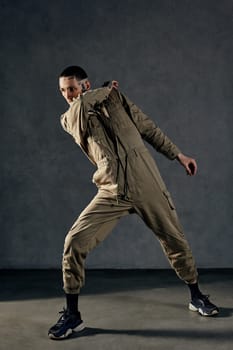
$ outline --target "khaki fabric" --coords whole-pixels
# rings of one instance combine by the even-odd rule
[[[136,106],[126,97],[115,89],[101,88],[86,93],[72,103],[69,109],[61,118],[62,127],[72,135],[75,141],[82,149],[87,156],[97,168],[93,176],[93,182],[97,185],[98,193],[78,218],[67,235],[65,241],[63,259],[63,271],[64,289],[66,293],[79,293],[80,289],[84,283],[84,265],[87,254],[110,233],[121,217],[133,213],[137,213],[155,234],[159,240],[165,253],[178,276],[187,283],[194,283],[197,279],[197,272],[190,248],[184,236],[183,231],[178,219],[173,201],[161,177],[155,162],[143,141],[150,143],[157,151],[162,153],[170,159],[174,159],[180,151],[153,121],[152,121]]]

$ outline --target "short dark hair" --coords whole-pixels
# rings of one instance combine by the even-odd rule
[[[61,73],[59,77],[65,77],[74,76],[78,81],[81,80],[86,79],[88,77],[86,72],[79,66],[68,66],[70,67],[66,67]]]

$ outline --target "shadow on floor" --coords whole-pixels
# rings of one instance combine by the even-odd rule
[[[231,330],[221,331],[216,332],[204,330],[205,331],[197,330],[199,331],[191,330],[182,330],[168,329],[164,330],[158,329],[137,329],[133,330],[127,329],[110,329],[96,328],[86,327],[82,332],[76,333],[75,332],[70,336],[73,338],[87,337],[96,336],[101,334],[108,335],[121,335],[147,337],[156,337],[173,338],[177,339],[178,338],[194,340],[199,339],[206,339],[214,341],[219,340],[224,340],[229,341],[233,340],[233,333]]]

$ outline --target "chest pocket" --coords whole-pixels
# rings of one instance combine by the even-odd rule
[[[103,128],[101,122],[96,114],[90,114],[88,122],[88,128],[89,134],[94,141],[98,142],[103,142],[105,138],[105,136]]]

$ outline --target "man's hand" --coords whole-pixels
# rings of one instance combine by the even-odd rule
[[[114,80],[110,81],[105,81],[102,85],[102,87],[108,87],[110,90],[114,88],[117,89],[118,89],[119,85],[118,81]]]
[[[177,158],[179,161],[181,165],[183,165],[186,170],[187,174],[188,175],[193,176],[191,175],[196,175],[197,171],[197,165],[195,159],[189,157],[184,155],[185,154],[179,153],[177,156]]]
[[[114,80],[111,82],[111,90],[113,88],[118,89],[119,85],[118,81]]]

